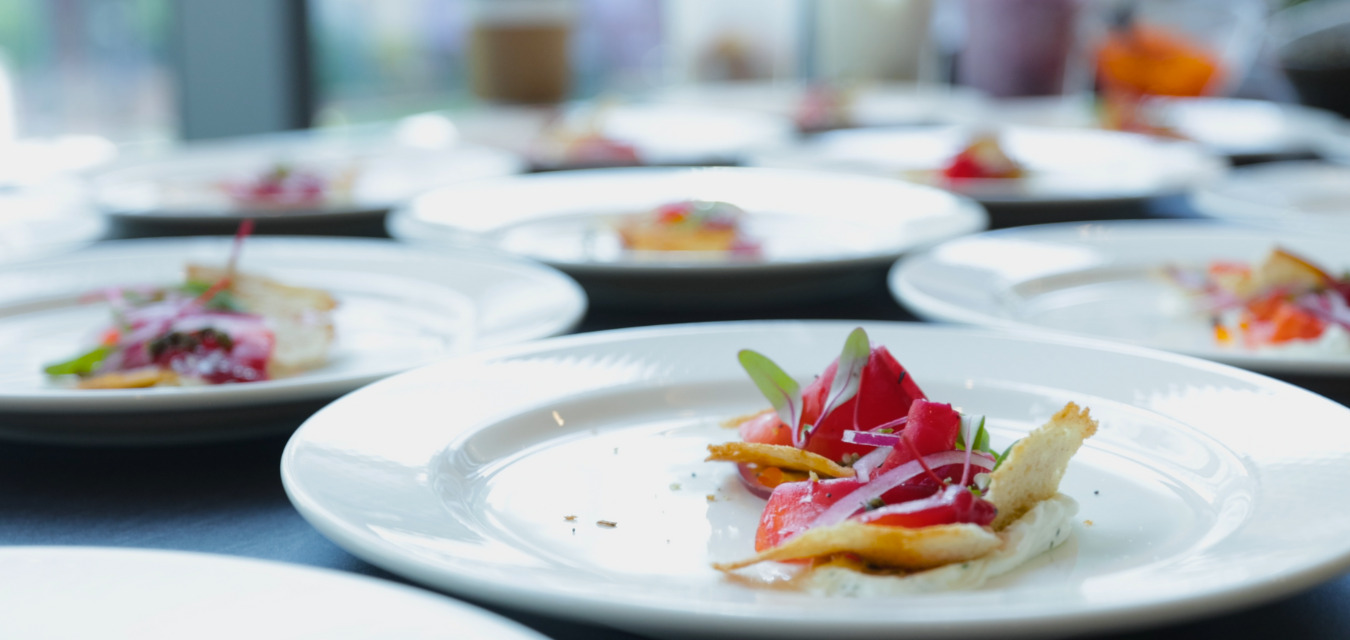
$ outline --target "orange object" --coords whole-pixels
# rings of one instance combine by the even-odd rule
[[[1228,328],[1221,324],[1216,324],[1213,328],[1216,341],[1221,344],[1226,344],[1230,342],[1232,338],[1231,333]]]
[[[1098,51],[1097,70],[1100,82],[1108,93],[1114,92],[1137,95],[1192,97],[1203,95],[1212,90],[1223,77],[1223,71],[1215,55],[1178,34],[1159,27],[1133,24],[1109,33]]]
[[[1308,340],[1318,338],[1324,330],[1325,324],[1315,316],[1308,312],[1288,304],[1284,304],[1279,309],[1272,320],[1274,330],[1270,338],[1271,343],[1279,343],[1294,340]]]

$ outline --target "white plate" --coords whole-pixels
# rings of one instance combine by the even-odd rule
[[[1284,162],[1260,164],[1237,169],[1224,179],[1194,192],[1190,199],[1197,212],[1204,216],[1238,222],[1247,222],[1287,230],[1340,234],[1350,241],[1350,166],[1316,162]]]
[[[380,580],[326,570],[234,557],[181,552],[79,547],[11,547],[0,549],[0,629],[7,638],[50,639],[98,638],[106,640],[177,640],[182,638],[232,640],[245,638],[358,640],[455,638],[465,640],[546,640],[543,636],[494,614],[426,591]]]
[[[417,135],[417,126],[388,131],[368,127],[354,132],[316,130],[311,132],[277,134],[189,144],[151,160],[124,163],[94,177],[94,203],[114,216],[135,220],[183,223],[221,222],[249,217],[261,217],[310,220],[380,214],[423,191],[455,182],[508,175],[524,170],[523,160],[511,152]],[[334,180],[351,179],[348,193],[332,196],[318,206],[287,209],[250,206],[237,203],[226,193],[223,183],[251,181],[280,162]],[[443,137],[453,137],[453,127]]]
[[[107,233],[107,219],[81,200],[80,185],[71,180],[49,183],[45,188],[8,191],[0,190],[0,264],[77,248],[100,239]]]
[[[1003,127],[996,130],[1005,151],[1029,171],[1025,178],[1004,180],[986,179],[944,183],[936,174],[963,148],[979,128],[959,126],[848,130],[825,133],[803,144],[756,154],[749,164],[784,168],[844,171],[932,182],[989,204],[1016,205],[1076,204],[1134,200],[1179,193],[1221,175],[1227,164],[1193,144],[1115,132],[1067,128]]]
[[[1252,350],[1216,345],[1208,317],[1193,310],[1184,293],[1165,280],[1159,271],[1168,264],[1204,267],[1213,259],[1258,263],[1275,245],[1284,246],[1338,273],[1350,267],[1345,238],[1307,236],[1218,223],[1177,221],[1130,221],[1032,226],[985,233],[948,242],[899,262],[891,274],[890,285],[894,296],[917,315],[927,319],[995,327],[1031,328],[1113,339],[1192,355],[1268,372],[1350,375],[1350,352],[1319,352],[1309,349]]]
[[[1069,400],[1088,406],[1103,426],[1072,462],[1061,488],[1082,504],[1071,542],[978,590],[886,599],[816,598],[793,592],[755,588],[723,578],[708,563],[748,556],[763,502],[743,489],[731,464],[704,462],[705,445],[736,437],[719,422],[767,406],[736,362],[736,351],[747,347],[766,354],[803,381],[835,358],[853,322],[755,322],[649,328],[570,337],[468,356],[391,378],[344,397],[312,417],[295,433],[282,458],[282,479],[295,506],[321,533],[366,560],[419,582],[502,605],[670,637],[713,635],[774,638],[1053,636],[1136,627],[1218,612],[1285,595],[1336,575],[1350,564],[1350,499],[1327,489],[1350,477],[1350,410],[1302,389],[1230,367],[1134,347],[1097,342],[898,323],[867,323],[873,343],[888,345],[929,395],[990,416],[996,448],[1039,424]]]
[[[89,346],[110,317],[104,304],[82,304],[79,296],[103,287],[181,282],[182,270],[189,260],[222,265],[230,250],[230,237],[112,241],[78,253],[18,264],[0,272],[0,351],[0,413],[77,414],[86,416],[85,436],[117,435],[99,420],[111,416],[141,417],[163,412],[212,410],[332,398],[387,375],[448,355],[478,348],[528,340],[565,332],[585,313],[585,296],[574,282],[552,269],[503,256],[479,253],[434,254],[379,240],[260,237],[248,239],[240,263],[241,270],[273,277],[286,283],[324,288],[334,294],[340,305],[334,316],[337,339],[326,366],[291,377],[255,383],[195,387],[89,391],[60,387],[42,374],[42,365],[73,356]],[[40,437],[42,425],[18,426],[0,420],[0,435]],[[197,425],[185,424],[163,436],[203,435]],[[216,425],[219,429],[244,429],[247,425]]]
[[[466,140],[503,147],[533,157],[537,165],[551,169],[574,167],[569,161],[540,155],[542,139],[549,127],[565,123],[579,130],[592,126],[604,137],[633,146],[642,164],[659,165],[737,164],[753,148],[782,144],[796,136],[796,129],[788,118],[751,110],[702,105],[651,104],[597,101],[569,105],[561,111],[551,108],[524,107],[504,108],[458,114],[456,120]]]
[[[981,94],[967,88],[944,85],[906,84],[865,84],[849,91],[849,126],[868,127],[965,122],[975,121],[985,113],[985,100]],[[655,94],[654,101],[682,105],[709,105],[750,110],[795,119],[807,94],[808,88],[797,82],[727,82],[675,86]]]
[[[879,269],[907,250],[987,227],[987,216],[977,203],[933,189],[868,177],[724,167],[699,169],[643,168],[555,172],[454,186],[424,195],[386,220],[390,234],[399,239],[443,246],[489,246],[543,261],[580,279],[596,301],[662,306],[695,304],[743,305],[817,296],[856,284],[859,269]],[[752,258],[703,253],[631,252],[622,249],[614,227],[617,216],[643,213],[663,204],[684,199],[725,200],[746,209],[745,233],[761,243],[761,256]]]
[[[1152,106],[1160,122],[1217,154],[1239,158],[1298,155],[1313,153],[1340,120],[1334,113],[1301,105],[1231,98],[1163,98]],[[995,102],[987,113],[998,122],[1055,127],[1098,127],[1097,108],[1090,98],[1014,98]]]

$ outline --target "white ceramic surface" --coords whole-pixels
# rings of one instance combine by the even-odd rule
[[[1325,488],[1350,479],[1350,410],[1304,390],[1248,372],[1182,356],[1101,342],[900,323],[864,323],[874,344],[886,344],[930,396],[990,416],[995,449],[1039,424],[1070,400],[1088,406],[1103,426],[1072,462],[1061,488],[1082,503],[1071,542],[978,590],[886,599],[820,598],[728,580],[708,563],[748,556],[763,502],[743,489],[731,464],[704,462],[705,445],[737,437],[720,422],[767,406],[737,363],[736,351],[747,347],[768,355],[802,381],[834,359],[853,322],[752,322],[648,328],[575,336],[477,354],[406,373],[348,395],[313,416],[295,433],[282,458],[282,479],[295,506],[319,531],[356,555],[408,578],[497,604],[669,637],[819,638],[1053,636],[1136,627],[1209,614],[1279,597],[1336,575],[1350,565],[1350,498]]]
[[[1192,193],[1191,201],[1197,212],[1204,216],[1236,222],[1252,223],[1284,230],[1295,230],[1318,234],[1338,234],[1344,237],[1344,242],[1350,243],[1350,166],[1308,161],[1258,164],[1237,169],[1223,180],[1209,185]]]
[[[1185,294],[1165,279],[1160,271],[1167,265],[1205,267],[1212,259],[1259,263],[1274,246],[1284,246],[1338,273],[1350,267],[1345,238],[1273,232],[1265,229],[1201,221],[1159,220],[1043,225],[990,232],[955,240],[899,262],[891,274],[890,287],[897,300],[925,319],[989,326],[1035,329],[1105,338],[1184,353],[1253,369],[1273,372],[1350,375],[1350,351],[1256,350],[1216,345],[1208,317],[1193,310]]]
[[[271,277],[286,283],[328,289],[340,302],[334,317],[336,341],[325,366],[287,378],[255,383],[195,387],[89,391],[63,387],[43,375],[42,365],[81,353],[111,320],[105,304],[81,302],[81,296],[104,287],[181,282],[187,261],[221,265],[230,253],[230,237],[111,241],[73,254],[22,263],[0,271],[0,348],[8,355],[0,361],[0,412],[90,413],[89,431],[100,431],[97,415],[225,408],[334,397],[382,377],[453,353],[554,335],[570,329],[585,313],[585,296],[573,281],[551,269],[504,256],[479,253],[441,254],[420,251],[388,241],[254,236],[246,242],[239,269]]]
[[[826,133],[798,145],[758,153],[749,160],[751,165],[783,168],[841,171],[908,179],[939,185],[989,204],[1012,205],[1080,204],[1132,200],[1179,193],[1220,176],[1227,164],[1192,144],[1114,132],[1083,129],[1010,126],[993,129],[959,126],[846,130]],[[945,182],[937,173],[967,144],[976,132],[996,132],[1007,154],[1026,168],[1027,176],[1016,179],[975,179]]]
[[[851,126],[873,127],[974,121],[985,113],[985,99],[978,93],[967,88],[938,85],[908,84],[863,84],[849,91],[848,113]],[[708,105],[745,109],[790,118],[796,118],[808,89],[798,82],[725,82],[676,86],[657,93],[652,100],[681,105]]]
[[[86,547],[7,547],[0,550],[0,636],[28,640],[92,638],[107,640],[237,640],[242,638],[292,640],[324,638],[328,640],[435,639],[451,637],[464,640],[546,640],[542,635],[494,614],[423,590],[362,576],[274,562],[198,553]]]
[[[27,189],[8,192],[0,190],[0,264],[78,248],[103,237],[107,232],[107,219],[79,199],[83,194],[79,185],[72,180],[51,183],[40,189]]]
[[[1334,113],[1300,105],[1231,98],[1178,98],[1158,101],[1152,106],[1160,122],[1183,136],[1218,154],[1240,158],[1307,154],[1315,151],[1335,128],[1339,119]],[[1079,98],[1016,98],[994,102],[987,115],[999,122],[1052,127],[1098,127],[1097,108],[1091,100]]]
[[[522,158],[509,152],[481,146],[454,143],[457,135],[449,121],[442,122],[444,129],[426,133],[414,124],[390,130],[365,128],[350,132],[317,130],[313,132],[275,134],[189,144],[151,159],[125,162],[94,177],[94,202],[113,216],[134,220],[183,223],[228,221],[249,217],[261,217],[310,220],[379,214],[423,191],[455,182],[502,176],[520,172],[525,167]],[[273,208],[238,203],[228,195],[224,183],[252,181],[279,163],[322,176],[331,183],[349,179],[350,187],[343,192],[331,191],[320,205],[292,208]]]
[[[750,271],[804,271],[843,264],[870,264],[885,261],[915,247],[985,228],[985,213],[973,202],[932,189],[865,177],[739,168],[647,168],[576,171],[539,174],[453,186],[427,194],[392,215],[387,224],[392,235],[403,240],[458,246],[489,246],[537,259],[575,274],[599,273],[639,278],[665,274],[728,274]],[[762,244],[758,258],[675,252],[633,252],[622,249],[614,226],[620,216],[646,213],[658,206],[685,199],[723,200],[746,210],[745,234]]]

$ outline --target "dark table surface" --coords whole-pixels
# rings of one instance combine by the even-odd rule
[[[329,542],[301,518],[288,501],[279,479],[279,461],[287,436],[221,444],[141,448],[85,448],[0,442],[0,545],[80,545],[187,550],[266,559],[340,570],[402,582],[406,581],[358,559]],[[1350,637],[1350,576],[1342,576],[1303,593],[1261,606],[1183,624],[1100,638],[1183,638]],[[730,312],[649,313],[592,308],[579,329],[583,331],[680,322],[749,319],[840,318],[867,320],[914,320],[890,298],[878,273],[864,295],[830,303]],[[591,638],[610,640],[635,637],[622,631],[498,610],[557,640]],[[1185,203],[1175,199],[1153,202],[1130,217],[1187,217]],[[1342,402],[1350,402],[1350,384],[1335,379],[1301,381]],[[120,230],[119,236],[148,235],[146,230]]]

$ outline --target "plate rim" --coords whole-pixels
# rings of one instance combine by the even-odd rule
[[[398,551],[398,547],[333,514],[306,492],[293,466],[303,439],[326,412],[338,410],[331,405],[306,421],[290,438],[282,455],[281,478],[289,500],[304,519],[335,544],[366,561],[433,588],[455,593],[465,592],[515,610],[660,634],[686,633],[721,635],[744,634],[748,637],[797,637],[821,631],[818,625],[794,632],[766,632],[758,619],[706,608],[695,613],[666,605],[609,603],[583,595],[527,588],[439,572]],[[1125,631],[1220,614],[1286,596],[1322,583],[1350,568],[1350,543],[1319,562],[1245,585],[1229,586],[1204,594],[1132,607],[1106,606],[1069,615],[1014,616],[1006,618],[963,621],[958,628],[950,620],[907,623],[904,636],[967,637],[975,633],[998,631],[1010,637]],[[1027,341],[1098,350],[1180,365],[1287,392],[1348,412],[1349,408],[1300,387],[1250,371],[1199,358],[1144,347],[1075,336],[908,322],[828,320],[754,320],[648,326],[573,335],[466,355],[456,360],[463,363],[518,356],[537,350],[561,349],[651,333],[733,330],[740,328],[806,327],[812,330],[845,330],[853,325],[905,327],[915,331]],[[855,628],[835,629],[839,638],[872,637],[878,633],[898,631],[894,625],[871,624]],[[712,621],[705,625],[690,624],[688,617]],[[446,445],[463,433],[457,432],[445,440]],[[392,378],[379,384],[397,384]],[[522,593],[535,597],[522,600]]]
[[[0,547],[0,565],[10,561],[36,560],[44,562],[71,559],[90,560],[96,563],[148,562],[213,572],[223,571],[232,575],[252,572],[270,578],[274,576],[323,579],[354,591],[399,594],[401,600],[422,602],[421,608],[438,608],[446,612],[454,611],[457,615],[478,617],[500,631],[512,631],[514,640],[547,640],[543,635],[519,622],[471,603],[435,592],[383,578],[330,568],[269,559],[193,550],[102,546],[16,545]]]

